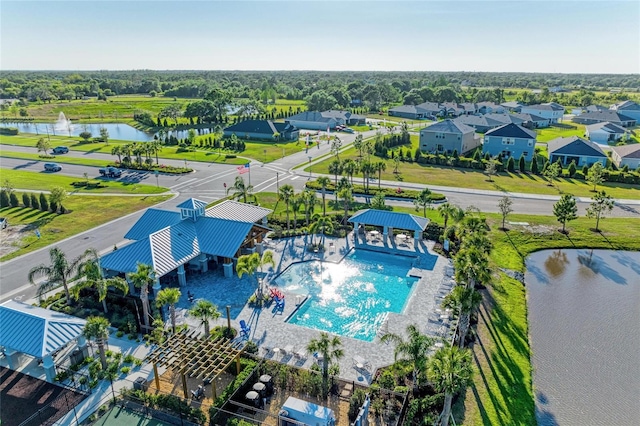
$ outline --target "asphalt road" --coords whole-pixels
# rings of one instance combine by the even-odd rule
[[[187,165],[195,170],[189,175],[159,175],[157,184],[169,188],[176,196],[156,207],[170,209],[186,199],[193,197],[210,202],[226,196],[225,183],[228,188],[238,175],[235,165],[192,162],[187,161]],[[330,153],[330,147],[326,142],[318,147],[314,144],[307,152],[303,149],[297,153],[267,164],[256,161],[251,162],[250,171],[242,176],[254,186],[254,192],[275,192],[280,185],[288,183],[298,190],[302,190],[307,180],[317,178],[305,172],[292,169],[299,164],[320,161],[322,156]],[[56,243],[71,259],[90,247],[106,253],[116,245],[124,243],[123,236],[144,212],[140,211]],[[32,267],[43,263],[49,265],[48,248],[44,248],[0,264],[0,302],[12,298],[26,299],[35,296],[35,287],[27,284],[27,274]],[[483,211],[498,212],[498,200],[505,194],[494,191],[479,191],[428,186],[433,190],[445,194],[450,202],[465,208],[472,205]],[[515,213],[552,215],[552,206],[557,197],[540,196],[529,194],[509,194],[514,201],[513,208]],[[43,171],[42,162],[16,159],[2,158],[2,168]],[[96,167],[63,164],[63,170],[57,174],[82,177],[85,172],[92,176],[99,175]],[[640,202],[616,205],[611,215],[621,217],[640,217]],[[119,179],[155,185],[156,181],[153,173],[127,172]],[[390,182],[383,182],[385,186],[419,189],[425,186],[421,184]],[[355,134],[339,134],[344,146],[355,140]],[[114,159],[111,155],[94,153],[85,155],[95,158]],[[1,146],[7,150],[33,152],[30,148]],[[579,212],[583,215],[589,203],[585,200],[579,202]],[[166,164],[185,165],[181,160],[162,160]],[[376,133],[372,131],[364,133],[365,137]],[[390,202],[394,204],[408,204],[405,202]],[[378,185],[374,180],[371,187]],[[18,189],[21,183],[15,182]]]

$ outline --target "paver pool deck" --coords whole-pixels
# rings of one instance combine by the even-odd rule
[[[384,243],[381,236],[359,235],[356,241],[351,232],[346,238],[325,238],[325,253],[314,253],[306,249],[309,236],[266,241],[266,249],[273,251],[276,266],[266,274],[266,285],[292,263],[311,260],[338,262],[353,249],[367,249],[395,255],[404,255],[416,258],[409,274],[420,278],[415,284],[402,313],[389,313],[376,338],[370,342],[340,335],[344,356],[339,362],[341,379],[370,385],[375,369],[394,363],[394,345],[381,343],[380,336],[386,332],[404,335],[408,325],[416,324],[421,332],[436,336],[438,325],[429,322],[429,318],[439,306],[438,296],[447,291],[451,283],[452,266],[450,260],[433,252],[434,242],[421,241],[417,244],[401,237]],[[239,329],[239,321],[243,320],[251,326],[250,339],[260,347],[260,355],[296,366],[308,368],[316,361],[310,353],[306,360],[297,359],[291,352],[284,352],[285,347],[294,351],[305,348],[311,339],[319,337],[321,331],[288,323],[286,319],[296,310],[296,295],[284,292],[286,303],[283,311],[274,313],[273,305],[259,309],[253,308],[244,303],[255,290],[255,281],[248,277],[238,278],[224,278],[219,270],[208,274],[190,276],[177,307],[179,322],[185,322],[193,327],[203,329],[198,320],[189,317],[187,311],[191,304],[187,300],[187,291],[193,293],[196,299],[205,298],[217,304],[222,316],[214,325],[227,326],[225,306],[230,305],[232,325]],[[371,364],[366,369],[358,368],[353,357],[362,357]],[[277,353],[267,352],[264,348],[278,348]]]

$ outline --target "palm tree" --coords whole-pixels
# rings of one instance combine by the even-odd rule
[[[253,185],[246,185],[244,180],[240,175],[235,178],[234,184],[227,189],[227,194],[233,190],[232,198],[237,199],[242,198],[244,203],[248,202],[246,198],[251,196],[253,191]]]
[[[121,157],[123,153],[122,145],[114,145],[111,150],[111,154],[114,155],[116,155],[118,158],[118,163],[121,163]]]
[[[394,357],[396,363],[409,364],[413,367],[412,377],[414,386],[417,386],[420,379],[426,372],[428,357],[428,353],[434,342],[432,338],[426,335],[420,333],[419,329],[416,325],[410,324],[406,329],[408,337],[406,340],[397,334],[387,333],[380,338],[383,343],[391,342],[395,344]]]
[[[456,309],[459,318],[458,323],[458,329],[459,333],[458,338],[459,347],[463,349],[470,322],[471,315],[480,304],[482,300],[481,294],[473,288],[469,288],[462,286],[456,286],[444,299],[442,306],[446,308]]]
[[[161,307],[167,305],[169,306],[169,309],[172,327],[172,332],[175,333],[176,324],[175,309],[175,305],[179,300],[181,296],[180,290],[176,288],[166,288],[159,291],[156,297],[156,306],[160,308]]]
[[[309,228],[310,233],[313,235],[318,234],[326,235],[334,232],[334,224],[333,220],[329,217],[316,214],[312,219],[313,221]],[[312,243],[314,243],[312,235]]]
[[[263,251],[262,258],[258,253],[254,253],[247,255],[243,255],[239,257],[236,267],[236,271],[239,278],[240,278],[245,274],[249,275],[251,278],[255,278],[255,273],[259,268],[261,273],[263,265],[269,264],[275,267],[275,263],[273,259],[273,252],[269,250]],[[261,281],[256,279],[258,300],[261,304],[262,298],[262,288]]]
[[[144,325],[148,330],[149,326],[150,311],[149,300],[149,285],[155,283],[155,271],[153,270],[151,265],[141,263],[137,263],[137,271],[128,275],[129,280],[133,283],[135,287],[140,289],[140,297],[143,307],[143,319]]]
[[[108,339],[110,323],[105,317],[101,317],[89,316],[83,330],[83,335],[88,339],[95,339],[98,347],[102,368],[104,371],[108,367],[106,358],[105,347],[104,349],[105,340]]]
[[[357,170],[357,164],[354,160],[350,159],[347,159],[343,161],[343,170],[346,175],[349,176],[352,187],[353,185],[353,176],[354,174]]]
[[[325,199],[327,186],[331,183],[329,178],[325,176],[322,176],[317,179],[317,183],[321,186],[322,199],[323,205],[323,216],[327,215],[326,214],[326,201]]]
[[[279,189],[278,200],[281,200],[285,202],[286,207],[287,227],[287,231],[291,230],[290,229],[289,212],[289,205],[291,201],[295,194],[295,191],[292,185],[288,184],[284,184]]]
[[[445,346],[436,352],[429,363],[427,372],[430,379],[438,392],[442,392],[445,396],[443,410],[440,416],[440,426],[447,426],[449,423],[449,419],[451,411],[451,406],[454,395],[472,383],[473,370],[472,365],[472,357],[471,352],[467,349],[460,349],[455,346]]]
[[[474,247],[478,249],[484,253],[488,255],[491,251],[493,247],[491,242],[486,233],[482,232],[470,232],[472,233],[463,234],[461,242],[461,248]]]
[[[365,186],[365,193],[369,193],[369,182],[370,174],[374,171],[374,167],[372,163],[368,161],[363,161],[360,165],[360,171],[362,172],[363,176],[363,186]]]
[[[348,223],[347,222],[348,216],[348,211],[351,203],[354,199],[353,195],[352,194],[352,190],[349,188],[344,188],[340,190],[338,194],[339,198],[343,201],[344,213],[344,224]]]
[[[342,169],[342,163],[338,159],[334,160],[329,164],[328,169],[329,173],[334,174],[334,183],[337,188],[338,180],[338,175],[341,173]],[[336,198],[336,202],[337,200],[337,189],[335,192]]]
[[[93,287],[98,291],[98,301],[102,302],[104,312],[108,313],[106,302],[106,298],[109,287],[113,287],[122,291],[127,296],[130,287],[125,280],[119,277],[108,278],[104,278],[98,261],[96,258],[82,263],[78,266],[78,277],[83,277],[86,279],[70,289],[73,298],[78,301],[81,289]]]
[[[456,255],[454,259],[455,276],[456,282],[463,284],[474,289],[476,285],[488,282],[490,277],[487,255],[476,247],[471,246],[461,249]]]
[[[431,196],[431,192],[428,188],[424,188],[419,194],[414,201],[414,204],[417,211],[421,206],[423,210],[423,216],[426,217],[426,208],[430,205],[432,200]]]
[[[302,194],[294,194],[291,198],[290,202],[292,211],[294,216],[294,230],[298,229],[297,228],[297,214],[299,211],[304,202]]]
[[[53,247],[49,252],[51,264],[49,266],[42,264],[31,269],[28,275],[28,279],[31,284],[36,285],[35,278],[46,276],[46,280],[38,285],[38,297],[59,285],[63,285],[67,304],[71,303],[71,297],[68,284],[80,264],[90,256],[96,256],[95,249],[88,249],[82,254],[69,262],[66,257],[63,251],[57,247]]]
[[[386,170],[386,163],[382,161],[379,161],[375,163],[374,168],[376,172],[377,170],[378,176],[378,182],[379,190],[381,187],[381,173]]]
[[[200,320],[202,325],[204,326],[205,338],[208,338],[210,334],[210,326],[209,321],[218,319],[221,315],[217,309],[216,305],[209,301],[204,299],[199,299],[194,306],[190,309],[189,314],[194,317]]]
[[[305,218],[305,226],[308,227],[309,225],[310,214],[314,212],[315,206],[317,202],[317,198],[315,192],[306,188],[301,194],[301,199],[304,204]]]
[[[448,220],[454,213],[454,209],[457,207],[448,203],[444,203],[438,207],[438,211],[440,215],[444,220],[443,230],[447,228]]]
[[[326,400],[329,391],[328,382],[328,375],[329,365],[335,361],[337,361],[344,356],[344,350],[340,347],[342,344],[340,338],[337,336],[330,337],[328,333],[321,331],[319,339],[312,339],[307,346],[307,350],[312,353],[319,353],[322,357],[322,388],[323,396]]]

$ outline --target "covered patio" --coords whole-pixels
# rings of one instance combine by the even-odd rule
[[[364,244],[388,244],[395,247],[400,246],[405,246],[409,249],[412,242],[414,247],[417,247],[422,238],[422,234],[429,222],[429,219],[413,215],[408,213],[404,213],[372,209],[366,209],[356,212],[348,221],[354,224],[354,233],[356,243],[360,242],[360,238]],[[382,235],[377,228],[367,233],[365,229],[366,226],[372,226],[382,229]],[[398,229],[409,232],[402,232],[396,236],[393,231]]]

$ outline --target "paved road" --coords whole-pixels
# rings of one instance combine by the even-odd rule
[[[209,202],[225,197],[224,184],[230,186],[238,174],[235,166],[207,163],[187,162],[195,171],[187,176],[159,175],[158,184],[169,188],[177,195],[157,207],[170,209],[191,196]],[[326,142],[318,147],[314,145],[306,153],[304,149],[297,153],[267,164],[256,161],[251,162],[251,172],[242,175],[253,184],[255,192],[276,191],[277,186],[288,183],[300,191],[308,179],[317,177],[303,171],[292,170],[297,164],[306,163],[318,161],[331,150]],[[88,248],[94,248],[105,252],[113,249],[113,245],[124,243],[123,236],[144,212],[137,212],[87,231],[56,244],[72,259]],[[48,247],[0,264],[0,302],[14,297],[27,298],[35,296],[35,287],[28,285],[26,279],[28,271],[34,266],[43,263],[49,265]],[[497,201],[505,194],[494,191],[479,191],[429,186],[432,190],[442,193],[453,203],[462,207],[475,206],[483,211],[498,212]],[[514,201],[514,212],[521,213],[549,215],[556,197],[522,194],[510,194]],[[42,165],[35,161],[2,158],[2,167],[42,171]],[[612,215],[622,217],[640,217],[640,201],[617,205]],[[85,172],[92,176],[98,175],[97,168],[77,165],[64,165],[61,174],[82,177]],[[127,172],[121,180],[134,180],[152,185],[156,184],[154,175],[150,173]],[[351,134],[339,134],[345,146],[356,138]],[[425,186],[420,184],[402,183],[401,187],[418,189]],[[181,160],[162,160],[167,164],[185,165]],[[383,180],[382,184],[392,187],[400,186],[397,182]],[[589,203],[585,201],[578,204],[582,215]],[[93,158],[112,157],[106,154],[85,154]],[[21,147],[2,146],[1,148],[16,151]],[[364,132],[365,137],[374,135],[376,131]],[[34,150],[26,148],[30,153]]]

